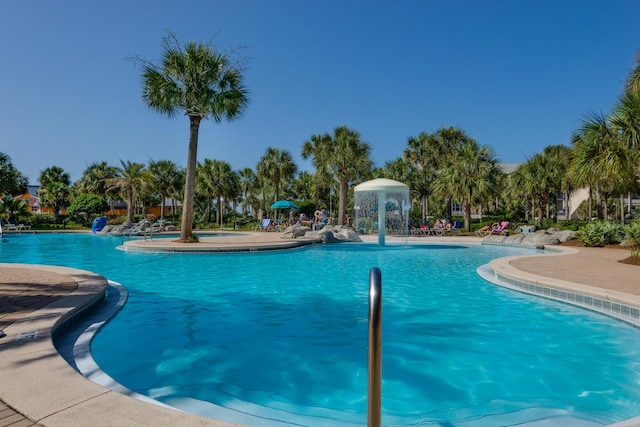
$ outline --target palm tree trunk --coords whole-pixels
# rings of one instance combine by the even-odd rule
[[[129,190],[127,208],[127,220],[131,222],[134,222],[134,190],[133,186],[129,186]]]
[[[470,199],[466,199],[464,203],[464,223],[465,231],[467,232],[471,232],[470,228],[471,208],[471,204]]]
[[[181,226],[180,241],[185,242],[189,240],[192,236],[195,189],[195,179],[197,160],[197,156],[198,134],[201,117],[193,114],[190,118],[190,133],[185,182],[185,190]]]
[[[162,195],[161,210],[161,215],[160,219],[162,223],[164,220],[164,215],[166,199],[164,194]]]
[[[341,180],[340,185],[339,209],[338,216],[338,225],[343,225],[345,216],[346,204],[347,195],[348,191],[348,183]],[[384,205],[382,208],[384,209]],[[380,205],[379,208],[380,210]]]
[[[596,204],[597,218],[601,220],[603,217],[602,195],[599,185],[596,185]]]

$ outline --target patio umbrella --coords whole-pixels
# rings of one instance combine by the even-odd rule
[[[296,204],[290,201],[286,200],[279,200],[274,203],[271,206],[272,209],[286,209],[291,208],[297,210],[301,209]]]

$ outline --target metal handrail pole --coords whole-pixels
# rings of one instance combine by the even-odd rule
[[[381,304],[382,296],[382,283],[381,272],[379,268],[375,267],[370,270],[369,279],[369,302],[368,335],[368,406],[367,427],[380,427],[381,423],[381,341],[382,308]]]

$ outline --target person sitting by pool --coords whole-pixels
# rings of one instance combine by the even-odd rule
[[[477,231],[481,232],[485,232],[494,231],[499,229],[499,224],[496,222],[494,222],[491,226],[487,225],[476,230]]]
[[[309,225],[309,219],[306,215],[305,213],[300,213],[297,224],[300,225]]]
[[[328,223],[329,219],[328,217],[325,209],[321,209],[323,210],[316,210],[315,214],[314,215],[314,224],[313,229],[315,230],[319,230],[323,228]]]
[[[475,232],[478,236],[483,237],[498,231],[500,230],[500,226],[498,222],[494,222],[491,226],[487,225],[478,229],[475,230]]]

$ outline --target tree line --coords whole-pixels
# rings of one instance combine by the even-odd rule
[[[399,180],[409,185],[414,205],[411,214],[414,221],[424,221],[433,216],[451,217],[453,203],[461,206],[466,230],[470,230],[472,212],[489,213],[528,221],[534,218],[539,222],[554,215],[556,195],[563,194],[566,203],[577,188],[587,188],[594,194],[595,216],[606,219],[612,216],[609,207],[611,200],[619,200],[621,217],[624,196],[639,191],[640,163],[640,55],[636,60],[621,95],[609,114],[589,113],[571,137],[570,145],[550,145],[507,175],[503,172],[491,147],[477,142],[461,128],[444,127],[409,138],[401,156],[375,168],[370,155],[371,148],[357,130],[341,125],[329,132],[311,135],[303,144],[302,157],[310,160],[315,170],[299,172],[291,152],[269,146],[254,168],[235,170],[225,160],[207,159],[197,163],[198,132],[202,118],[213,118],[215,122],[238,119],[249,104],[249,92],[243,82],[243,60],[233,52],[221,53],[209,43],[181,43],[170,32],[163,41],[164,53],[158,65],[135,56],[134,61],[141,65],[143,80],[143,101],[150,109],[170,117],[188,116],[190,129],[187,163],[184,169],[170,160],[151,160],[146,164],[121,160],[119,167],[97,162],[89,166],[78,181],[71,185],[68,174],[56,165],[43,170],[39,177],[41,204],[52,209],[56,216],[65,206],[72,212],[87,208],[87,204],[102,205],[122,200],[127,206],[127,219],[133,221],[135,212],[166,199],[182,200],[181,241],[192,241],[193,220],[211,224],[215,213],[215,223],[222,227],[226,217],[242,214],[260,218],[279,198],[306,202],[315,209],[330,206],[335,194],[338,200],[337,223],[344,224],[346,216],[353,208],[352,190],[354,185],[374,177],[384,177]],[[0,194],[6,195],[0,209],[5,209],[11,202],[10,197],[26,186],[26,180],[12,165],[8,154],[0,153]],[[594,216],[590,196],[588,217]]]

